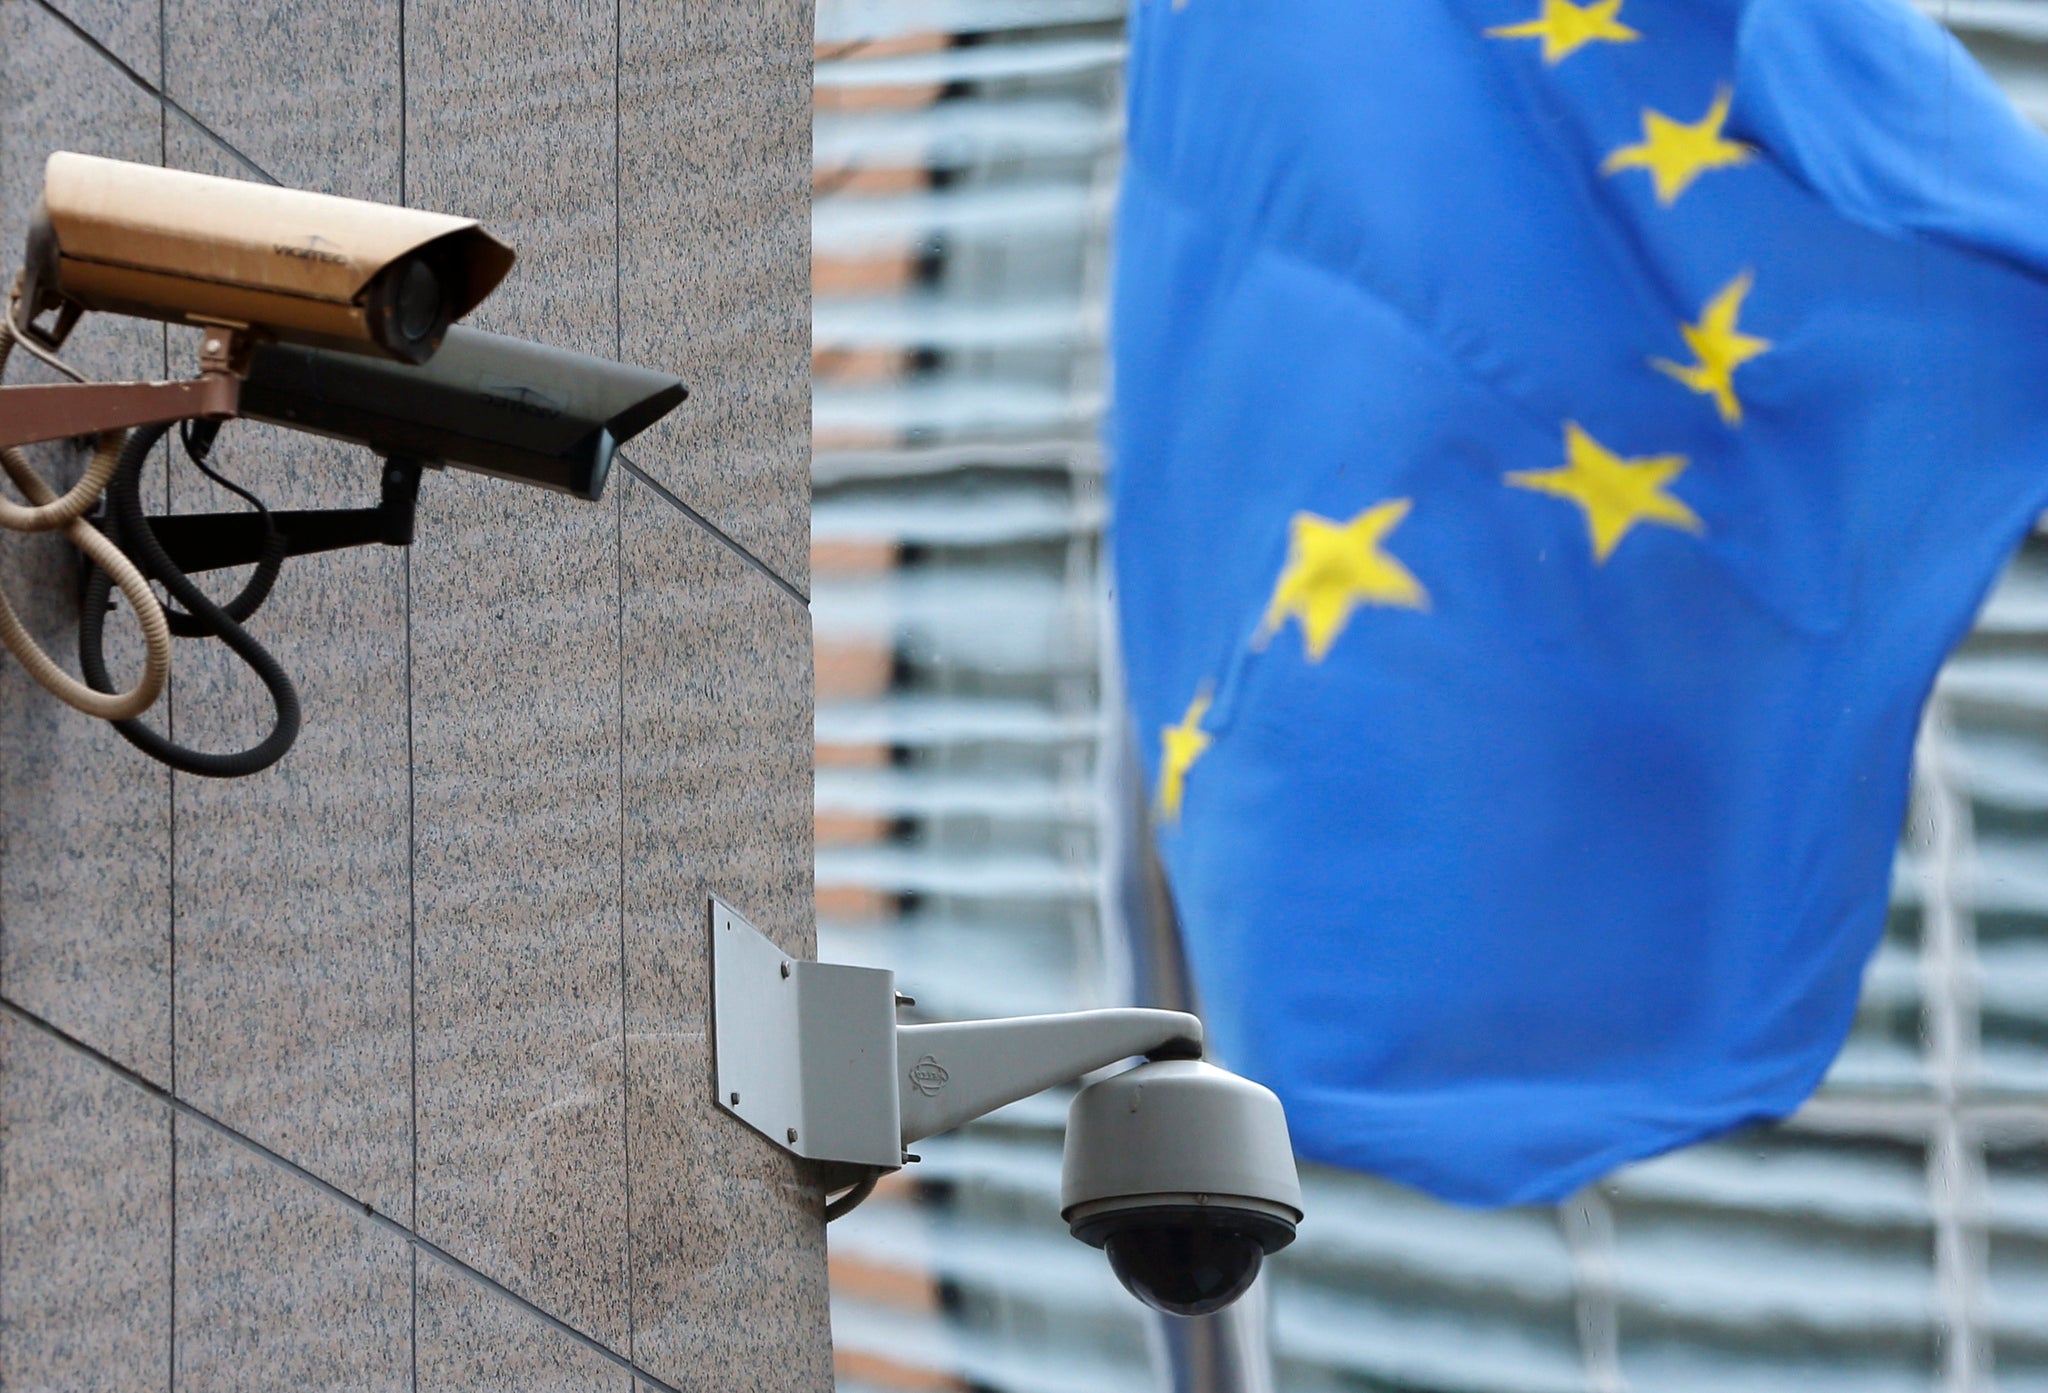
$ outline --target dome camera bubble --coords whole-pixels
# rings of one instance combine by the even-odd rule
[[[1133,1225],[1109,1234],[1103,1245],[1113,1271],[1127,1290],[1154,1309],[1175,1316],[1204,1316],[1230,1305],[1249,1289],[1261,1269],[1264,1249],[1252,1235],[1229,1227],[1190,1224],[1183,1221]]]

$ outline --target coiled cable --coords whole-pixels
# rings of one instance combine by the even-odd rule
[[[4,593],[0,591],[0,641],[39,685],[84,714],[119,724],[139,716],[153,705],[164,688],[170,669],[170,631],[168,620],[140,571],[108,537],[80,517],[64,524],[65,535],[97,567],[93,574],[101,583],[97,617],[103,625],[110,580],[126,595],[142,630],[144,645],[143,671],[129,691],[119,692],[107,677],[103,664],[96,678],[88,672],[88,686],[67,674],[44,652],[22,624]],[[12,481],[35,505],[44,506],[60,501],[52,488],[33,470],[17,448],[0,449],[0,462]]]
[[[225,607],[212,601],[172,561],[152,531],[140,501],[140,474],[150,452],[169,429],[161,425],[137,429],[129,438],[107,489],[109,521],[114,541],[186,611],[180,616],[220,639],[255,673],[269,692],[276,713],[272,729],[260,743],[238,752],[204,752],[181,746],[134,718],[113,722],[117,732],[139,750],[179,771],[207,777],[244,777],[272,766],[290,750],[300,728],[301,708],[295,688],[279,664]],[[110,582],[106,571],[90,575],[79,627],[80,669],[95,689],[109,688],[103,650],[103,627]],[[263,509],[270,541],[262,565],[232,603],[246,617],[263,598],[281,558],[283,542]]]
[[[0,641],[38,684],[83,714],[111,721],[135,718],[151,707],[163,691],[170,668],[170,630],[168,621],[142,574],[103,533],[83,519],[117,468],[127,433],[111,432],[101,436],[82,478],[61,496],[35,471],[19,447],[0,448],[0,465],[29,502],[27,507],[0,496],[0,528],[24,533],[60,529],[128,598],[144,636],[144,669],[133,687],[119,693],[104,679],[89,686],[74,679],[41,649],[0,591]],[[11,314],[0,321],[0,376],[17,338]]]

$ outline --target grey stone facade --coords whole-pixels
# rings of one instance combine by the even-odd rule
[[[793,952],[812,952],[810,625],[808,607],[810,8],[806,0],[454,3],[450,0],[18,0],[0,7],[0,262],[13,263],[49,151],[69,149],[472,215],[519,250],[519,265],[470,323],[677,373],[693,397],[636,443],[595,506],[453,471],[425,478],[415,546],[297,559],[252,627],[301,686],[305,731],[282,765],[225,784],[170,774],[5,667],[0,697],[0,1387],[12,1389],[613,1388],[821,1390],[830,1385],[823,1222],[816,1186],[710,1102],[704,899],[717,891]],[[364,451],[240,423],[222,433],[221,467],[277,507],[361,506],[375,499],[378,464]],[[225,655],[180,642],[172,693],[149,717],[191,745],[238,748],[266,728],[261,690]],[[46,647],[70,660],[77,564],[62,541],[0,538],[0,579]],[[188,333],[92,316],[71,355],[101,375],[186,375],[197,361]],[[233,506],[180,460],[154,483],[183,512]],[[75,453],[43,451],[47,474],[77,468]]]

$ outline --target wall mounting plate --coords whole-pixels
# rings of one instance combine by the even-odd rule
[[[897,1169],[903,1161],[896,1083],[896,1003],[893,972],[790,958],[734,909],[714,896],[710,901],[714,1065],[718,1105],[785,1150],[807,1159]]]

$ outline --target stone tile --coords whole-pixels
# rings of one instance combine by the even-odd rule
[[[291,752],[269,771],[237,780],[176,776],[177,1028],[179,1089],[200,1107],[379,1208],[410,1223],[412,1184],[411,930],[406,558],[399,549],[377,547],[292,559],[250,628],[292,677],[304,707],[301,735]],[[171,82],[178,98],[288,184],[393,202],[398,196],[396,17],[379,29],[375,6],[353,26],[332,6],[195,6],[188,1],[167,8]],[[365,507],[377,502],[381,462],[362,448],[253,423],[233,422],[220,434],[215,465],[276,508]],[[182,744],[209,751],[245,749],[265,736],[274,718],[267,692],[238,658],[214,640],[178,643],[171,731]],[[175,512],[242,511],[245,504],[209,482],[173,448],[169,480]],[[169,163],[207,173],[247,178],[245,170],[186,125],[168,130]],[[304,41],[352,39],[324,58],[282,41],[288,30]],[[200,576],[212,595],[232,594],[244,572]],[[196,360],[195,333],[173,332],[174,363]]]
[[[631,1393],[631,1378],[616,1365],[467,1278],[430,1259],[419,1260],[417,1328],[417,1389],[422,1393],[481,1393],[517,1388],[522,1393]]]
[[[164,90],[182,106],[275,178],[289,186],[379,201],[400,202],[401,5],[391,0],[164,0]],[[215,146],[207,162],[178,146],[181,130],[188,145],[201,138],[173,120],[171,164],[244,179],[250,174]]]
[[[758,0],[712,5],[677,5],[664,0],[624,0],[620,57],[621,358],[678,374],[690,385],[691,400],[627,448],[635,462],[802,590],[809,585],[809,248],[811,5],[804,0]]]
[[[826,1389],[831,1380],[821,1193],[790,1159],[714,1106],[708,1039],[707,895],[719,893],[794,955],[812,956],[810,647],[808,612],[642,485],[622,488],[626,597],[624,614],[628,1089],[632,1174],[635,1354],[642,1369],[681,1385],[719,1369],[722,1388]]]
[[[160,7],[156,0],[55,0],[54,7],[123,63],[150,82],[158,82],[160,69],[159,19]]]
[[[428,539],[416,559],[415,680],[418,872],[419,1225],[429,1237],[591,1335],[622,1342],[626,1326],[618,879],[616,611],[610,529],[551,527],[550,500],[509,494],[496,482],[461,478],[422,519]]]
[[[13,1017],[0,1017],[0,1367],[10,1388],[124,1390],[162,1386],[168,1369],[171,1327],[171,1139],[169,1110],[102,1066]]]
[[[587,1334],[623,1350],[627,1328],[619,855],[617,510],[452,470],[424,488],[412,586],[418,939],[419,1225],[427,1236]],[[614,13],[611,4],[512,7],[430,3],[407,5],[408,182],[414,203],[477,216],[519,251],[519,265],[474,320],[479,326],[609,355],[615,346],[612,168]]]
[[[465,323],[610,357],[617,346],[614,166],[614,5],[600,0],[558,0],[543,6],[504,7],[471,0],[413,0],[407,5],[406,164],[410,204],[476,218],[515,249],[518,259],[505,281]]]
[[[169,784],[167,773],[129,748],[103,723],[73,711],[33,684],[10,658],[0,661],[0,991],[161,1084],[171,1078]],[[0,41],[7,73],[0,95],[0,263],[11,280],[49,152],[67,148],[153,164],[161,155],[157,105],[43,10],[25,4],[0,6]],[[62,538],[9,536],[0,545],[0,583],[38,643],[75,674],[78,555]],[[89,316],[65,350],[83,371],[110,377],[155,377],[164,369],[163,331],[159,326],[112,316]],[[85,462],[80,451],[60,444],[31,451],[34,462],[55,485],[68,485]],[[119,614],[109,624],[111,666],[118,677],[133,673],[141,649],[130,620]],[[51,380],[45,369],[16,361],[9,380]]]
[[[412,1303],[410,1246],[274,1164],[188,1120],[179,1121],[178,1142],[175,1387],[217,1393],[266,1393],[279,1388],[349,1389],[369,1393],[410,1389]]]
[[[295,681],[304,709],[300,738],[283,762],[239,780],[176,779],[177,1029],[179,1089],[197,1105],[388,1213],[410,1222],[412,1142],[411,948],[404,556],[365,549],[288,562],[272,597],[250,626]],[[175,738],[207,751],[243,748],[260,738],[272,720],[267,693],[220,644],[179,644]],[[230,473],[280,501],[290,492],[273,486],[275,457],[245,468],[253,426],[225,431],[219,458]],[[232,501],[197,496],[180,480],[180,512]],[[359,452],[336,482],[377,468]]]

